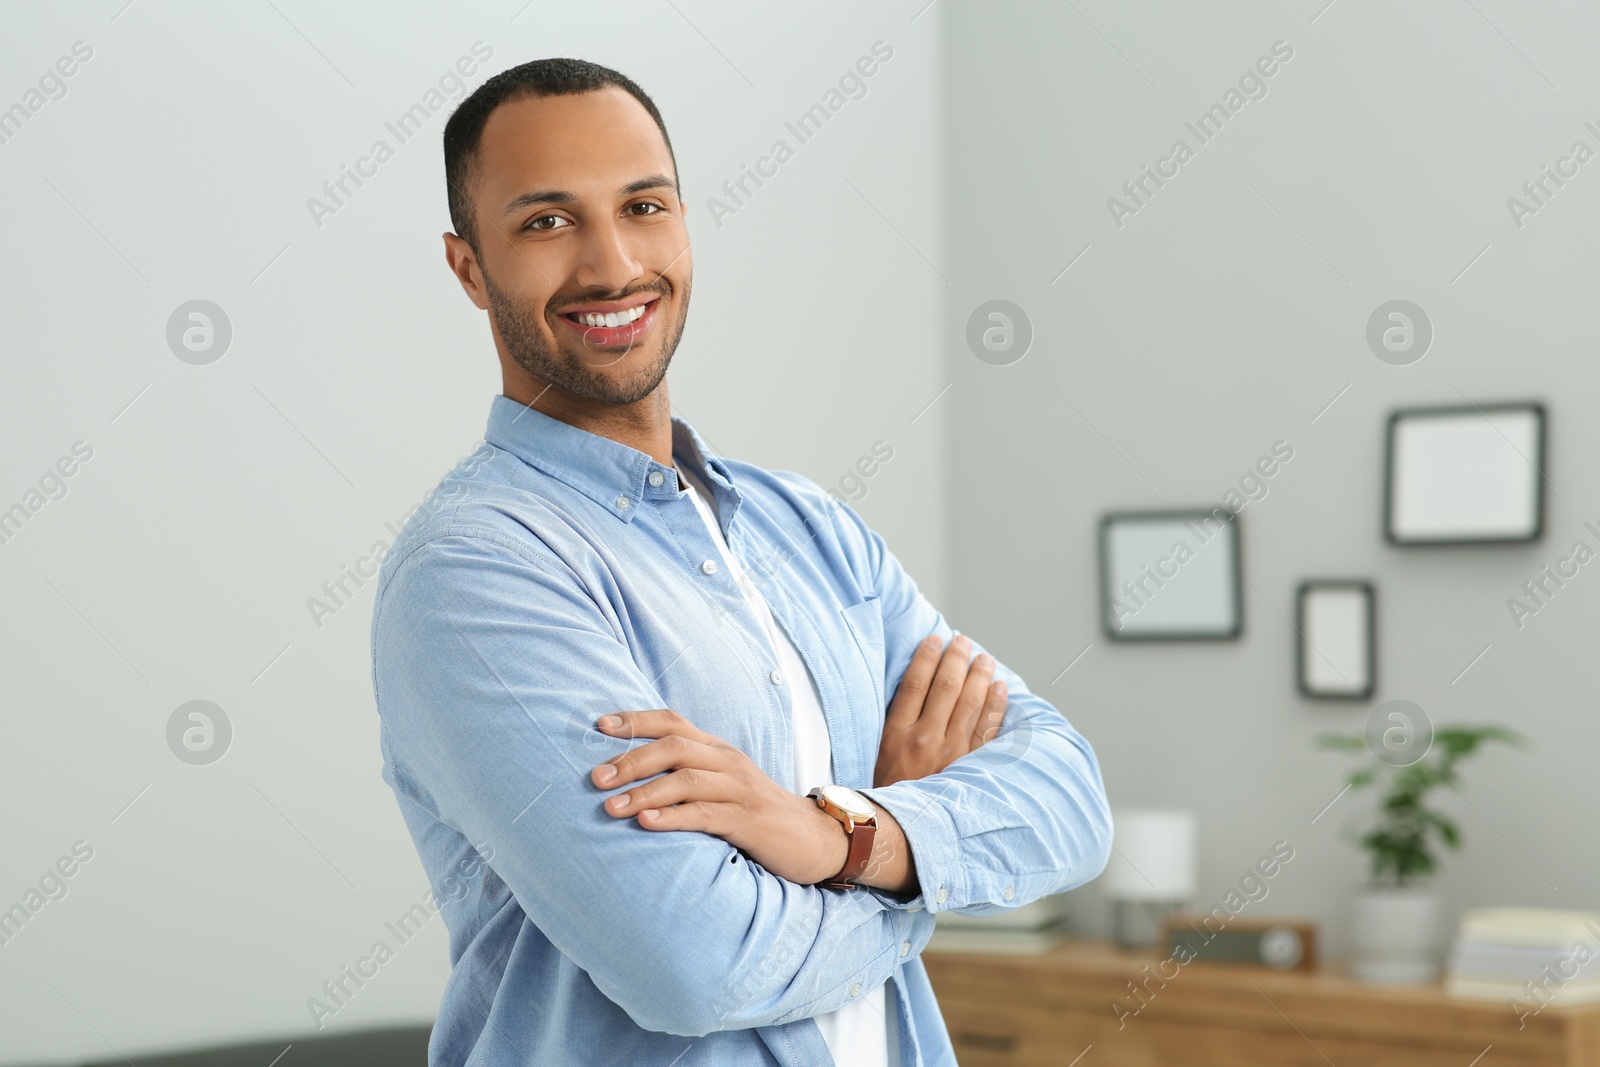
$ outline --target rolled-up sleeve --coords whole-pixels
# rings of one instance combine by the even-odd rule
[[[618,790],[598,790],[589,776],[593,767],[628,750],[631,742],[600,733],[595,722],[605,712],[665,707],[661,694],[635,663],[617,621],[555,552],[490,529],[451,527],[398,557],[380,591],[373,622],[373,680],[384,733],[385,774],[403,798],[492,852],[491,866],[541,933],[643,1028],[686,1036],[784,1023],[831,1011],[892,976],[908,948],[920,952],[933,930],[932,916],[899,911],[872,894],[797,886],[740,857],[726,841],[694,831],[653,832],[604,812],[602,802]],[[908,809],[913,800],[890,794],[889,803]]]
[[[914,897],[873,891],[887,907],[978,916],[994,914],[1082,885],[1102,873],[1111,851],[1112,821],[1097,758],[1090,744],[1052,704],[1030,691],[1023,679],[997,658],[993,675],[1009,689],[1001,733],[933,775],[861,791],[894,816],[907,837],[920,890]],[[941,613],[926,599],[885,543],[847,503],[834,508],[841,540],[853,546],[883,613],[886,642],[884,693],[894,693],[919,642],[934,632],[946,643],[955,634]],[[973,656],[987,650],[974,638]]]

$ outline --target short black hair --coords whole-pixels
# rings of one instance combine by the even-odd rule
[[[653,100],[634,82],[618,71],[587,61],[570,58],[545,58],[525,63],[496,74],[467,97],[451,115],[444,128],[443,143],[449,213],[455,233],[479,252],[473,195],[478,175],[478,151],[483,130],[492,112],[503,103],[525,97],[545,97],[580,94],[617,86],[637,99],[657,125],[672,159],[674,179],[677,175],[676,160],[664,122]]]

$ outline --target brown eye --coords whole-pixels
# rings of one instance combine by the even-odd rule
[[[531,220],[525,228],[546,230],[556,228],[552,226],[540,225],[547,222],[563,223],[567,221],[560,216],[552,215],[541,217]]]

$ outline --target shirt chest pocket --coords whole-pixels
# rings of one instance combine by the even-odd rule
[[[879,721],[883,719],[887,704],[885,693],[886,655],[884,623],[879,597],[872,595],[855,604],[839,609],[860,654],[860,659],[856,664],[846,663],[845,670],[858,676],[850,680],[851,692],[872,693],[874,710]],[[859,688],[863,681],[858,675],[865,673],[871,690]]]

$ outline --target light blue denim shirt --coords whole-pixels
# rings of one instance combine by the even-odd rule
[[[370,636],[385,779],[394,791],[448,928],[452,969],[433,1032],[429,1064],[667,1067],[827,1067],[833,1063],[814,1019],[892,979],[886,1002],[906,1067],[954,1066],[955,1055],[920,955],[934,928],[934,912],[992,915],[1082,884],[1101,872],[1110,851],[1112,823],[1094,750],[1061,713],[1001,663],[994,673],[1010,687],[1002,734],[934,776],[872,789],[885,712],[917,644],[931,632],[949,642],[953,630],[857,512],[803,476],[715,455],[689,422],[673,417],[673,459],[709,484],[723,534],[812,672],[822,698],[838,782],[866,793],[900,823],[911,847],[920,893],[825,889],[782,880],[718,837],[694,831],[652,831],[604,812],[591,768],[637,744],[599,732],[596,720],[607,711],[670,708],[744,751],[773,780],[794,791],[793,768],[789,688],[774,681],[775,653],[673,472],[647,454],[496,395],[482,445],[450,472],[408,522],[382,564]]]

